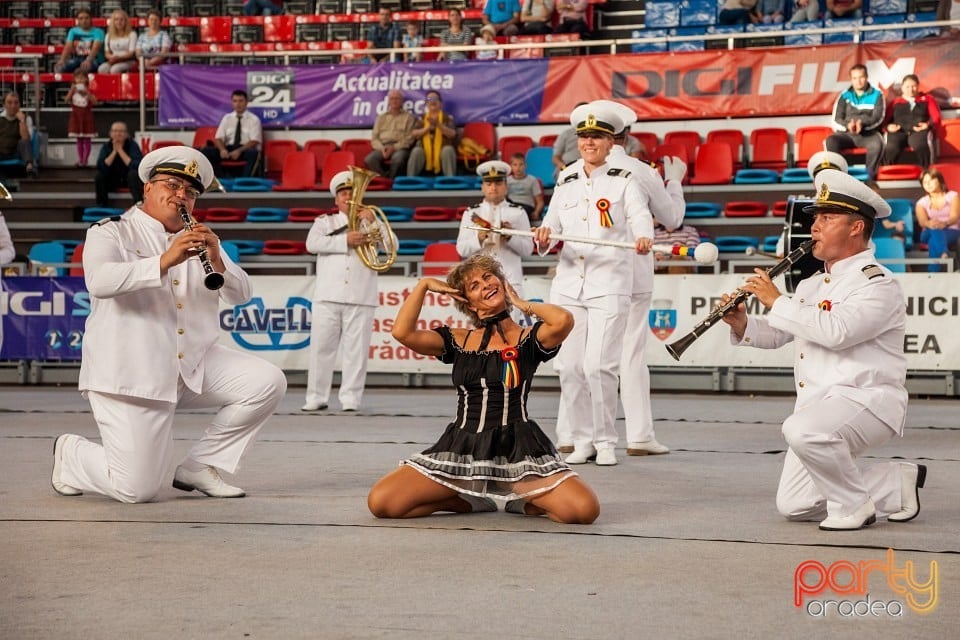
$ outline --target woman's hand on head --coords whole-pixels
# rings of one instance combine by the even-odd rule
[[[426,277],[421,279],[420,283],[430,292],[445,294],[459,301],[466,302],[466,300],[459,290],[449,286],[446,282],[436,278]]]

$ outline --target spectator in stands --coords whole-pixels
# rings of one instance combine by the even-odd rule
[[[484,26],[493,25],[496,35],[508,37],[519,33],[520,16],[521,10],[520,0],[488,0],[485,4],[481,18]]]
[[[413,115],[404,108],[404,96],[400,90],[391,90],[388,95],[388,110],[377,117],[371,135],[372,150],[364,160],[366,167],[382,175],[387,175],[391,178],[396,177],[400,171],[406,169],[410,148],[414,142],[412,132],[416,121]]]
[[[369,48],[382,49],[399,48],[402,44],[402,38],[399,27],[392,20],[392,13],[390,9],[382,6],[379,10],[379,21],[368,28],[366,37]],[[383,61],[389,59],[389,53],[383,53],[369,54],[369,58],[373,61]]]
[[[885,102],[883,93],[869,83],[865,65],[857,64],[850,68],[851,86],[841,93],[835,105],[833,113],[833,127],[837,132],[829,136],[825,141],[826,149],[840,154],[846,149],[861,147],[866,149],[866,167],[871,179],[875,178],[883,151],[882,125],[885,115]]]
[[[275,15],[280,15],[284,13],[284,8],[280,3],[269,0],[245,0],[242,7],[243,15],[252,16],[262,15],[266,16]]]
[[[471,29],[463,24],[462,12],[458,9],[450,9],[448,16],[449,26],[439,34],[439,38],[441,46],[474,45],[474,37]],[[453,49],[441,52],[438,57],[438,60],[456,61],[468,59],[469,53],[465,51]]]
[[[307,251],[317,255],[315,286],[312,299],[312,319],[306,396],[302,411],[312,412],[327,409],[338,350],[341,354],[341,380],[338,396],[343,411],[351,412],[360,409],[363,396],[375,309],[378,305],[377,272],[366,266],[355,249],[365,243],[368,230],[378,229],[385,239],[393,232],[379,223],[370,209],[362,207],[358,212],[361,229],[347,230],[350,202],[353,197],[353,175],[351,171],[341,171],[331,179],[330,193],[334,197],[337,208],[336,214],[317,216],[308,234],[306,242]],[[398,243],[394,235],[392,244]]]
[[[424,115],[416,122],[411,133],[417,145],[411,149],[407,165],[407,176],[418,176],[425,170],[432,175],[456,176],[456,152],[454,143],[457,136],[456,124],[452,116],[443,111],[441,95],[436,91],[428,91],[425,98],[426,108]]]
[[[137,32],[133,30],[127,12],[121,9],[117,9],[111,13],[107,32],[104,39],[104,51],[105,61],[99,66],[98,73],[120,73],[127,72],[136,65]]]
[[[960,236],[960,200],[956,191],[948,190],[945,178],[941,172],[935,169],[927,169],[921,176],[921,183],[925,195],[918,200],[915,206],[916,221],[921,229],[920,241],[927,244],[929,258],[947,258],[951,249],[955,249],[956,242]],[[927,271],[936,272],[941,270],[941,265],[930,264]]]
[[[214,139],[201,151],[210,161],[217,176],[221,176],[221,160],[242,160],[246,163],[243,170],[243,176],[248,177],[256,175],[259,171],[260,147],[262,143],[262,125],[259,118],[247,109],[248,97],[244,90],[235,90],[232,94],[233,111],[225,115],[221,120]]]
[[[95,188],[97,206],[109,207],[109,193],[124,188],[128,188],[135,204],[143,200],[143,185],[138,173],[140,163],[143,157],[140,147],[129,134],[127,126],[123,121],[117,121],[111,124],[109,142],[101,146],[96,163]]]
[[[675,230],[671,231],[658,222],[655,222],[654,233],[654,245],[677,245],[684,246],[692,250],[702,241],[699,231],[692,225],[684,224]],[[696,263],[692,260],[692,256],[682,256],[663,253],[655,253],[655,258],[659,261],[668,260],[683,263],[667,265],[657,264],[655,268],[656,272],[661,273],[680,274],[696,272]]]
[[[19,94],[11,89],[4,97],[3,110],[0,114],[0,160],[17,159],[24,163],[27,174],[36,177],[38,173],[34,156],[32,140],[34,133],[32,118],[21,109]]]
[[[757,0],[723,0],[720,9],[718,16],[718,24],[725,25],[744,25],[750,23],[753,10],[757,3]]]
[[[758,0],[756,7],[751,19],[754,23],[763,24],[781,24],[784,20],[785,3],[784,0]]]
[[[937,9],[937,13],[936,17],[937,21],[960,20],[960,0],[940,0]],[[960,25],[954,25],[941,27],[941,34],[947,36],[956,36],[960,35]]]
[[[909,145],[917,156],[918,165],[926,167],[931,163],[931,145],[941,124],[941,114],[936,101],[932,96],[919,91],[919,80],[916,74],[907,74],[901,82],[901,95],[893,100],[887,109],[886,141],[884,149],[884,164],[893,164],[898,162],[899,156]]]
[[[284,396],[287,382],[281,369],[259,358],[220,344],[219,308],[248,303],[253,292],[249,276],[222,251],[218,236],[201,222],[187,230],[179,208],[193,212],[199,197],[214,181],[213,169],[202,154],[190,147],[178,146],[154,150],[141,161],[139,176],[145,181],[144,202],[117,219],[105,219],[87,230],[83,255],[83,267],[91,304],[83,339],[79,389],[89,401],[100,435],[99,443],[74,434],[60,435],[55,441],[51,484],[57,493],[66,497],[92,492],[126,503],[143,503],[157,498],[175,453],[173,430],[177,409],[212,409],[206,431],[177,465],[172,486],[183,491],[198,491],[216,498],[240,498],[246,494],[241,488],[227,484],[219,472],[235,473],[258,434]],[[222,275],[222,287],[211,292],[198,252],[204,253],[213,272]]]
[[[557,13],[559,17],[559,22],[555,29],[555,33],[578,33],[583,40],[590,36],[590,28],[586,18],[587,11],[589,7],[589,0],[558,0],[557,5]]]
[[[856,19],[862,17],[862,0],[826,0],[826,6],[827,10],[826,15],[827,18],[847,19]]]
[[[526,173],[526,167],[525,156],[520,153],[515,153],[510,160],[511,173],[507,178],[508,195],[507,200],[519,205],[525,209],[531,222],[535,223],[540,221],[544,205],[544,195],[542,185],[539,179]]]
[[[10,233],[2,213],[0,211],[0,266],[8,264],[16,259],[16,253],[14,244]],[[2,349],[3,337],[3,323],[0,321],[0,349]],[[0,290],[2,290],[2,283],[0,283]]]
[[[102,29],[92,26],[92,18],[90,10],[81,7],[76,14],[76,25],[69,30],[64,45],[59,62],[55,66],[55,73],[69,73],[78,68],[82,69],[87,72],[95,72],[103,61],[103,46],[105,35]]]
[[[83,167],[87,165],[92,145],[92,138],[96,136],[96,130],[93,113],[93,108],[97,103],[97,98],[89,89],[89,79],[88,74],[80,69],[76,69],[73,74],[73,81],[65,100],[72,107],[68,124],[68,135],[76,139],[78,161],[76,167]]]
[[[172,42],[170,35],[165,31],[161,29],[162,19],[160,12],[152,8],[147,15],[147,28],[140,33],[137,40],[136,55],[141,58],[145,69],[152,70],[163,64],[167,60],[161,54],[167,53],[171,50]]]
[[[555,175],[559,173],[564,167],[574,162],[580,158],[580,154],[578,144],[578,139],[575,127],[571,126],[563,130],[557,137],[554,143],[553,150],[553,163],[555,167]],[[582,106],[586,102],[579,102],[575,108]]]
[[[497,45],[495,28],[491,25],[484,25],[480,30],[480,37],[476,40],[475,44],[480,45]],[[485,49],[479,50],[475,53],[475,59],[480,60],[495,60],[498,56],[498,49]]]
[[[542,35],[552,33],[552,22],[555,9],[555,0],[524,0],[520,16],[521,29],[522,33],[530,35]]]
[[[401,41],[402,47],[406,49],[424,47],[424,39],[420,32],[420,26],[418,21],[411,20],[407,22],[403,36]],[[423,52],[415,51],[403,54],[403,60],[409,62],[422,60]]]
[[[789,23],[802,22],[809,22],[818,21],[820,14],[820,7],[818,0],[792,0],[792,11]]]

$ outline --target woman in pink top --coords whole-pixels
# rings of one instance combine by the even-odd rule
[[[921,183],[926,194],[917,201],[915,211],[917,222],[922,229],[920,241],[928,245],[928,255],[932,258],[949,257],[949,252],[960,236],[960,202],[957,192],[948,190],[943,174],[935,169],[926,169],[921,176]],[[939,264],[930,264],[927,271],[936,272],[941,270]]]

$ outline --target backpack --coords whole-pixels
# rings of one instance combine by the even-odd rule
[[[489,156],[490,152],[485,146],[468,137],[463,137],[460,142],[457,148],[457,154],[464,159],[464,165],[468,170],[471,169],[470,162],[473,161],[475,167]]]

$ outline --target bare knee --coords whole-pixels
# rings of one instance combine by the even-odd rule
[[[398,510],[396,505],[396,501],[392,499],[391,493],[388,488],[384,487],[382,482],[378,482],[370,491],[367,500],[368,508],[375,517],[383,519],[392,519],[404,517],[402,513]]]

